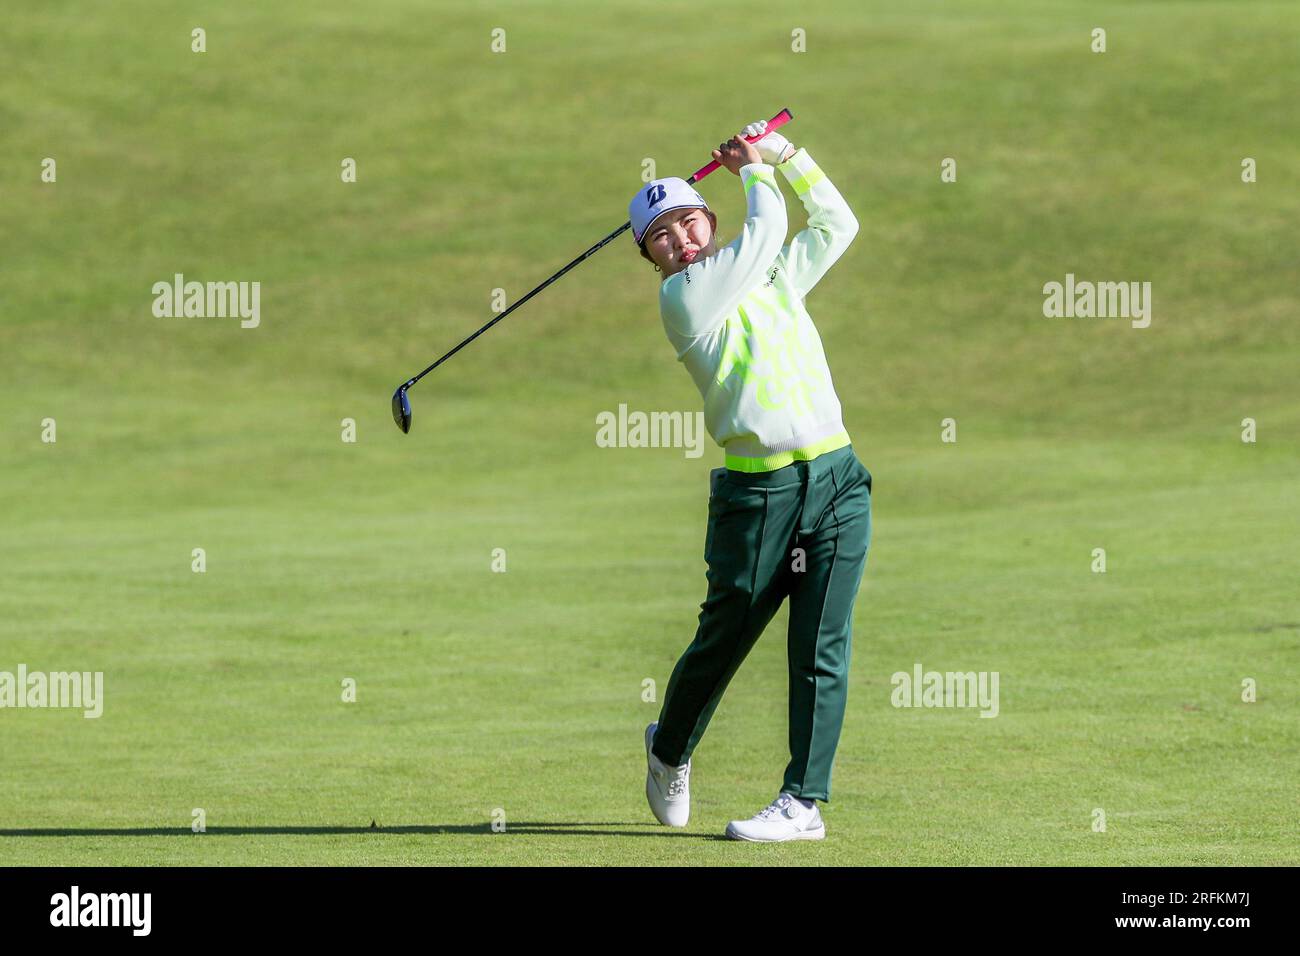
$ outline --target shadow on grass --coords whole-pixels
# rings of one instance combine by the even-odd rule
[[[439,834],[505,836],[524,834],[534,835],[679,837],[703,840],[727,839],[722,834],[692,833],[647,823],[606,822],[509,822],[501,833],[494,832],[489,824],[403,826],[284,826],[244,827],[214,826],[197,835],[189,827],[57,828],[0,828],[0,839],[24,837],[84,837],[93,836],[116,837],[188,836],[277,836],[284,835],[307,836],[363,834],[386,835],[435,835]],[[631,827],[635,829],[591,829],[598,827]]]

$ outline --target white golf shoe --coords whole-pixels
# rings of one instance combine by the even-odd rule
[[[791,794],[782,791],[770,805],[748,820],[733,820],[728,825],[725,835],[733,839],[755,842],[777,842],[791,840],[819,840],[825,837],[825,826],[815,803],[811,808],[806,808]]]
[[[689,759],[686,764],[674,768],[667,765],[652,753],[651,749],[658,722],[653,722],[646,728],[645,737],[648,770],[646,781],[646,794],[651,810],[660,823],[670,826],[683,827],[688,823],[690,809],[689,778],[691,763]]]

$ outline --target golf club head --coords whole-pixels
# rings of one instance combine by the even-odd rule
[[[392,398],[392,413],[394,421],[403,433],[409,433],[412,417],[412,411],[407,394],[408,383],[397,389]]]

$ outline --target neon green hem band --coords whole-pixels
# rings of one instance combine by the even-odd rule
[[[823,454],[849,445],[851,441],[846,431],[807,446],[758,458],[727,454],[725,458],[725,465],[728,469],[748,473],[754,473],[770,471],[789,465],[797,461],[809,461]]]

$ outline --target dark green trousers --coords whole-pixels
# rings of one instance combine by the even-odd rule
[[[725,469],[710,499],[705,548],[708,588],[695,638],[678,661],[667,686],[652,750],[668,766],[686,763],[701,738],[729,682],[786,597],[790,599],[788,640],[790,757],[781,790],[810,799],[829,800],[832,767],[846,704],[853,608],[863,574],[870,537],[870,474],[849,446],[769,472],[751,474]]]

